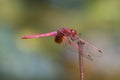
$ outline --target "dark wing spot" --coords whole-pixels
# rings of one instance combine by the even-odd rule
[[[101,49],[100,51],[99,49],[98,52],[102,53]]]

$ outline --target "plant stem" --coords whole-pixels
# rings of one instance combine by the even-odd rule
[[[80,74],[79,72],[80,76],[80,80],[84,80],[84,72],[83,61],[83,57],[79,51],[79,70]]]
[[[83,45],[84,45],[79,39],[77,43],[78,44],[79,48],[78,46],[79,58],[79,68],[80,80],[84,80],[84,72],[83,59]]]

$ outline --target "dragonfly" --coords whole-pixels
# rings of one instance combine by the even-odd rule
[[[22,39],[26,39],[37,38],[48,37],[52,36],[54,37],[54,41],[58,44],[60,44],[66,39],[69,44],[70,45],[76,49],[78,51],[79,55],[79,59],[80,73],[80,80],[84,80],[84,73],[83,69],[84,71],[83,62],[83,57],[85,57],[90,60],[93,60],[92,56],[94,55],[98,55],[102,53],[102,51],[96,47],[80,37],[80,36],[75,29],[71,29],[63,27],[64,28],[59,29],[56,31],[54,31],[42,34],[37,34],[33,35],[23,36]]]
[[[27,36],[23,36],[22,39],[26,39],[37,38],[47,37],[51,36],[55,37],[54,40],[57,44],[61,44],[65,38],[66,40],[67,38],[68,43],[72,46],[76,48],[78,51],[78,48],[81,53],[82,51],[82,55],[90,60],[93,60],[92,56],[95,55],[99,55],[103,52],[102,51],[93,45],[86,41],[82,39],[75,29],[63,28],[60,29],[56,31],[54,31],[47,33],[42,34],[38,34]],[[81,48],[84,47],[84,49]]]

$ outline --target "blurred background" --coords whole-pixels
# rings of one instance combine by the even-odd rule
[[[92,61],[88,61],[85,57],[84,62],[85,80],[120,80],[120,43],[120,1],[118,0],[0,0],[0,80],[79,80],[78,54],[67,49],[63,46],[59,45],[54,42],[54,37],[49,37],[37,39],[33,39],[25,40],[21,39],[21,36],[35,34],[44,33],[57,30],[62,27],[75,28],[78,32],[82,34],[81,37],[99,48],[103,50],[103,56],[99,57]]]

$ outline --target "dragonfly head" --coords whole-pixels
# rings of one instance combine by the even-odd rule
[[[71,33],[72,36],[76,36],[77,35],[77,31],[74,29],[70,29]]]

